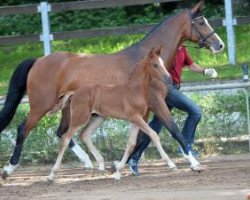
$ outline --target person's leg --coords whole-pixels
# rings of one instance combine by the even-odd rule
[[[150,137],[141,131],[140,131],[138,135],[136,147],[135,147],[133,152],[130,156],[128,160],[128,164],[131,171],[132,171],[133,175],[139,176],[140,174],[137,167],[138,162],[144,150],[146,149],[150,142]],[[149,125],[158,135],[161,130],[163,126],[159,119],[154,115],[152,120],[150,121]]]
[[[197,105],[190,99],[182,93],[177,89],[176,88],[172,88],[171,91],[171,95],[168,95],[167,99],[166,97],[166,102],[167,102],[169,106],[174,107],[187,113],[188,115],[183,128],[182,133],[186,141],[188,146],[189,146],[190,150],[192,150],[191,146],[194,142],[195,132],[198,124],[201,118],[202,113],[200,107]]]

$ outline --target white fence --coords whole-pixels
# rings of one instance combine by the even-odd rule
[[[192,83],[182,84],[181,89],[181,91],[186,92],[203,91],[220,90],[224,90],[229,89],[227,90],[236,89],[240,89],[244,91],[245,93],[246,100],[247,118],[247,123],[249,139],[249,152],[250,150],[250,111],[249,98],[249,94],[248,90],[250,87],[250,82],[244,82],[241,80],[236,80],[234,81],[219,81],[206,83],[200,84],[202,83]],[[0,97],[0,105],[3,105],[5,101],[5,97]],[[29,102],[27,97],[24,97],[21,102],[22,103],[27,103]]]

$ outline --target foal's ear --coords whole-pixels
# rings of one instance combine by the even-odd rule
[[[193,16],[198,15],[201,11],[204,4],[204,1],[202,0],[194,6],[191,11],[191,12]]]
[[[162,54],[163,50],[163,46],[161,45],[159,49],[156,51],[156,55],[159,56]]]
[[[148,55],[148,57],[152,58],[152,56],[153,58],[156,52],[155,51],[155,47],[153,47],[150,51]]]

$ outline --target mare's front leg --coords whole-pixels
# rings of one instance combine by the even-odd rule
[[[184,156],[191,164],[190,168],[193,170],[198,171],[204,170],[204,167],[200,165],[200,164],[193,156],[191,152],[188,152],[187,146],[185,140],[178,127],[174,121],[168,108],[163,97],[160,95],[155,95],[150,97],[149,102],[150,108],[156,115],[161,121],[169,131],[171,134],[177,141],[182,148],[184,152]]]
[[[82,140],[87,146],[89,150],[90,150],[92,154],[95,158],[98,164],[98,170],[102,172],[105,170],[104,158],[103,157],[95,146],[93,142],[92,141],[91,136],[94,131],[98,128],[100,127],[104,120],[104,118],[100,116],[96,115],[92,115],[91,119],[90,120],[86,126],[83,129],[80,134],[80,137]]]
[[[69,144],[69,148],[73,151],[80,161],[81,162],[84,164],[84,168],[87,169],[93,169],[93,165],[87,153],[72,139],[71,139]],[[68,104],[66,104],[62,111],[62,115],[61,119],[60,124],[56,132],[57,136],[60,138],[66,133],[69,127],[70,119],[70,108]]]

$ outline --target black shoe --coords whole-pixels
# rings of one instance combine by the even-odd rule
[[[137,161],[133,159],[130,159],[128,163],[128,165],[131,171],[132,171],[132,175],[136,176],[140,176],[141,175],[138,170],[137,165]]]

